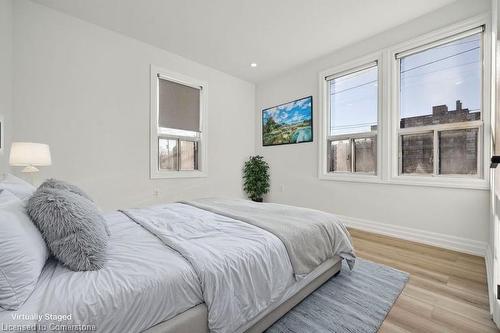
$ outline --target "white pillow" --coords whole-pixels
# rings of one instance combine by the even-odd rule
[[[22,200],[26,200],[35,192],[36,188],[32,185],[25,181],[6,172],[0,182],[0,190],[6,190],[10,192]]]
[[[38,229],[32,222],[25,211],[25,206],[23,202],[13,194],[3,189],[0,193],[0,267],[0,307],[9,310],[17,310],[26,300],[31,294],[36,286],[38,279],[48,257],[48,249]]]

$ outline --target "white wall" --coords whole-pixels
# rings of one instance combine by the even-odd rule
[[[460,0],[452,5],[404,25],[311,62],[272,80],[259,83],[254,97],[254,85],[138,41],[98,27],[25,0],[17,0],[14,5],[14,123],[13,139],[50,143],[53,155],[53,166],[44,169],[41,176],[61,178],[78,184],[90,193],[105,210],[194,197],[216,195],[241,196],[241,167],[245,158],[256,151],[264,155],[271,165],[273,183],[269,200],[321,209],[352,217],[456,237],[486,243],[488,236],[488,191],[324,181],[319,181],[317,175],[318,72],[358,57],[485,11],[489,9],[489,2]],[[149,180],[149,67],[150,63],[209,82],[209,177],[204,179]],[[314,95],[315,143],[262,148],[261,144],[260,109],[308,95]],[[8,13],[0,7],[0,45],[9,45]],[[2,112],[8,113],[9,81],[1,77],[0,86]],[[2,52],[1,70],[9,75],[9,52]],[[0,6],[10,6],[10,2],[2,2]],[[159,197],[153,195],[158,189]]]
[[[13,66],[13,5],[12,0],[0,0],[0,85],[0,116],[4,118],[5,131],[4,136],[6,147],[10,146],[10,139],[12,128],[13,98],[12,84]],[[8,168],[8,149],[4,149],[0,154],[0,171],[6,171]]]
[[[14,4],[14,47],[15,59],[14,84],[15,126],[14,139],[48,143],[52,149],[53,165],[43,170],[41,177],[55,177],[73,182],[89,192],[104,209],[120,208],[195,197],[216,195],[241,196],[241,169],[244,159],[254,153],[254,85],[189,60],[28,1],[20,0]],[[181,73],[208,82],[209,178],[149,180],[149,148],[150,64],[155,64],[168,70]],[[155,190],[159,190],[159,197],[154,197]]]
[[[256,152],[263,155],[270,164],[272,172],[272,187],[268,200],[321,209],[347,216],[391,225],[397,227],[409,228],[421,231],[441,234],[448,238],[455,236],[461,238],[452,240],[459,243],[471,239],[474,246],[484,244],[488,238],[488,191],[378,184],[357,183],[323,180],[318,180],[318,73],[324,70],[447,25],[489,10],[489,1],[468,1],[460,0],[451,5],[401,26],[306,64],[274,79],[258,83],[256,89]],[[315,135],[313,143],[268,147],[261,147],[261,109],[309,95],[313,95],[314,131]]]

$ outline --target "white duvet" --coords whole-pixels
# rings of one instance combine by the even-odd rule
[[[203,302],[202,292],[197,275],[188,262],[176,252],[166,246],[156,237],[121,213],[115,212],[105,216],[112,234],[110,241],[109,256],[105,268],[94,272],[73,272],[52,260],[48,261],[42,273],[35,291],[18,311],[0,311],[0,331],[26,331],[36,325],[48,327],[46,331],[62,331],[70,324],[74,329],[80,326],[91,329],[95,325],[95,332],[140,332]]]
[[[204,300],[208,309],[208,325],[211,332],[218,333],[235,333],[243,331],[245,325],[276,301],[280,300],[289,287],[295,283],[293,271],[285,246],[275,235],[250,224],[183,204],[170,204],[148,208],[128,210],[124,212],[136,222],[157,236],[168,246],[176,250],[189,261],[199,276]]]

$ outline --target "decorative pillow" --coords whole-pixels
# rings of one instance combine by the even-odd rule
[[[39,189],[50,188],[55,189],[66,190],[78,195],[79,195],[93,202],[93,200],[82,190],[78,187],[74,185],[60,180],[54,179],[49,179],[45,181],[39,186]]]
[[[0,193],[0,253],[0,307],[7,310],[16,310],[23,304],[33,291],[37,283],[38,279],[48,257],[48,249],[39,231],[29,218],[25,211],[25,206],[23,202],[13,194],[3,189]]]
[[[108,241],[105,225],[105,220],[94,203],[87,199],[70,191],[48,188],[41,188],[29,199],[27,209],[28,213],[40,230],[49,248],[54,256],[71,270],[80,271],[98,270],[104,266]]]
[[[91,201],[92,202],[94,202],[94,200],[88,196],[85,192],[75,185],[60,180],[54,179],[48,179],[41,184],[38,189],[45,189],[49,188],[53,189],[66,190],[73,193],[81,196]],[[110,231],[106,222],[104,220],[104,224],[107,235],[109,236],[111,235]]]
[[[34,186],[23,180],[8,173],[5,173],[0,181],[0,190],[6,190],[13,194],[22,200],[28,199],[35,191],[36,189]]]

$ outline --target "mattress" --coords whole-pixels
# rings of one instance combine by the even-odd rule
[[[45,327],[51,331],[61,331],[69,328],[78,329],[79,326],[100,332],[139,332],[179,314],[203,302],[198,278],[191,266],[184,258],[166,246],[154,236],[121,213],[116,212],[105,215],[112,234],[108,251],[108,261],[104,269],[93,272],[73,272],[52,260],[47,262],[34,292],[18,311],[0,311],[1,329],[7,328],[11,331],[24,331],[37,325],[41,328]]]

